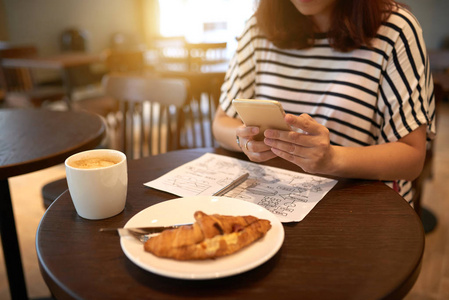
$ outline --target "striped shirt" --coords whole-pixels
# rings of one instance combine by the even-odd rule
[[[277,100],[281,103],[287,113],[298,115],[304,113],[311,115],[315,120],[328,128],[332,145],[357,147],[380,144],[397,141],[423,124],[427,124],[427,137],[429,141],[435,135],[435,104],[433,92],[433,83],[429,67],[429,62],[420,25],[411,13],[399,7],[380,27],[371,47],[364,47],[345,53],[332,49],[327,38],[318,36],[313,47],[302,50],[277,48],[261,34],[258,29],[255,16],[249,19],[239,40],[237,50],[231,61],[221,90],[220,105],[227,115],[236,118],[237,114],[231,104],[232,99],[236,98]],[[405,199],[410,202],[412,198],[411,182],[400,180],[394,184]],[[394,186],[391,181],[387,185]]]

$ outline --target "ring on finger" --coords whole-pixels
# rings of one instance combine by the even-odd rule
[[[245,144],[245,148],[248,152],[249,151],[248,146],[249,142],[251,141],[248,139]]]

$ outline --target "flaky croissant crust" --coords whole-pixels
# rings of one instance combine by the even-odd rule
[[[145,250],[159,257],[170,258],[181,260],[192,260],[211,259],[234,253],[245,247],[264,236],[271,227],[270,221],[257,218],[253,216],[228,216],[215,214],[208,215],[201,211],[197,211],[194,215],[196,222],[191,225],[182,226],[176,229],[168,230],[163,231],[160,235],[150,238],[144,245]]]

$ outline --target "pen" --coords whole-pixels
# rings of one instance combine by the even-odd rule
[[[213,194],[213,196],[221,196],[225,194],[229,191],[240,185],[242,183],[249,177],[249,173],[245,173],[236,179],[232,181],[232,182],[221,189]]]

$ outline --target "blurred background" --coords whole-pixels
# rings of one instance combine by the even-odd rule
[[[245,22],[253,12],[254,0],[213,0],[209,1],[195,0],[117,0],[113,1],[103,0],[90,1],[86,0],[69,0],[65,1],[49,0],[28,1],[24,0],[1,0],[0,5],[0,41],[4,44],[33,44],[38,50],[39,55],[53,55],[66,50],[79,50],[91,53],[101,53],[109,49],[134,49],[138,48],[146,51],[146,63],[151,64],[154,59],[154,55],[151,51],[156,42],[163,38],[183,38],[190,43],[227,43],[227,55],[231,55],[236,44],[235,37],[240,33]],[[45,78],[41,70],[39,76]],[[46,71],[48,79],[50,72]]]
[[[190,42],[202,42],[209,41],[232,42],[235,35],[239,33],[244,22],[252,13],[254,0],[213,0],[209,1],[193,0],[118,0],[114,1],[100,0],[95,1],[81,0],[69,0],[65,1],[49,0],[28,1],[24,0],[2,0],[0,8],[0,40],[9,41],[16,43],[35,43],[43,54],[52,54],[59,51],[59,39],[62,32],[70,28],[77,28],[86,32],[88,39],[88,51],[98,52],[111,46],[115,34],[121,33],[125,35],[132,36],[133,40],[115,42],[150,44],[152,39],[157,36],[185,36]]]
[[[39,55],[53,55],[66,50],[79,50],[97,54],[109,49],[124,49],[137,48],[147,51],[145,57],[147,63],[151,66],[155,58],[151,50],[160,38],[183,37],[189,43],[211,43],[226,42],[227,56],[231,56],[236,44],[235,37],[239,35],[245,22],[254,11],[255,0],[99,0],[92,1],[86,0],[38,0],[34,1],[20,0],[0,0],[0,47],[5,44],[31,44],[37,48]],[[446,15],[449,10],[449,1],[441,0],[405,0],[400,2],[408,5],[421,23],[428,49],[434,50],[449,47],[449,20]],[[37,79],[51,79],[51,72],[39,70]]]
[[[88,51],[99,52],[115,43],[131,44],[136,43],[147,45],[151,44],[152,39],[158,36],[185,36],[190,42],[232,42],[241,29],[245,21],[252,13],[254,0],[213,0],[209,1],[193,0],[117,0],[113,1],[101,0],[94,1],[82,0],[69,0],[65,1],[49,0],[28,1],[24,0],[2,0],[0,8],[0,40],[9,41],[16,43],[33,43],[37,45],[41,54],[54,54],[60,50],[59,43],[60,36],[65,29],[77,28],[86,33]],[[124,34],[129,40],[112,40],[116,34]]]
[[[239,34],[245,20],[252,14],[255,0],[117,0],[113,1],[101,0],[92,1],[86,0],[38,0],[34,1],[20,0],[1,0],[0,5],[0,40],[16,43],[31,43],[36,44],[41,54],[54,54],[60,50],[59,43],[60,36],[65,29],[78,28],[87,34],[88,51],[99,52],[111,46],[113,35],[120,33],[133,36],[134,41],[122,41],[126,43],[137,42],[146,45],[150,44],[152,39],[158,35],[167,36],[185,36],[188,40],[196,42],[213,41],[228,42],[232,44],[235,36]],[[449,2],[444,0],[403,0],[411,9],[422,25],[428,48],[436,49],[444,45],[449,34],[449,30],[447,14],[449,10]]]

